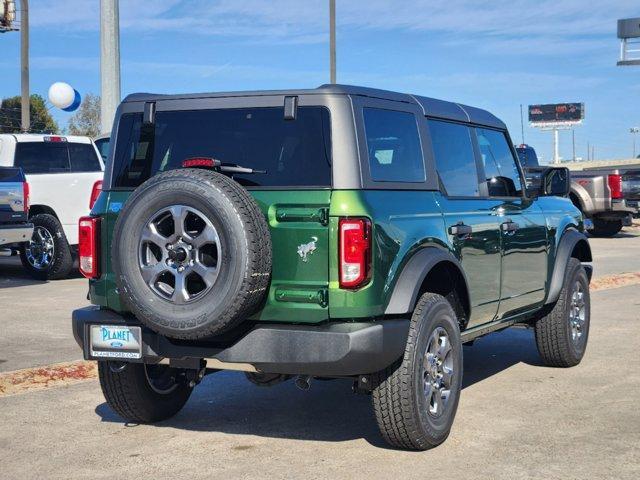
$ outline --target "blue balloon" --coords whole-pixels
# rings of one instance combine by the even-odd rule
[[[74,89],[74,99],[72,103],[67,107],[62,109],[63,111],[70,112],[74,111],[80,106],[81,102],[81,97],[78,91]]]

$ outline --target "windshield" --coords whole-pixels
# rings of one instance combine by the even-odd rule
[[[119,123],[113,173],[113,187],[118,188],[136,187],[157,173],[181,167],[184,160],[191,158],[212,158],[220,161],[223,165],[236,165],[255,170],[255,173],[234,173],[233,178],[244,186],[292,187],[311,186],[327,187],[331,185],[329,111],[322,107],[298,107],[295,120],[285,120],[283,108],[259,108],[156,112],[155,125],[142,125],[142,114],[124,114]]]

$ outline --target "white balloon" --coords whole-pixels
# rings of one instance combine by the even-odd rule
[[[62,109],[69,107],[74,101],[75,97],[75,92],[73,88],[68,84],[63,82],[56,82],[51,85],[48,92],[48,96],[51,103],[55,106]]]

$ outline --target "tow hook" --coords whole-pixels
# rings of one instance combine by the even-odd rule
[[[310,389],[311,381],[311,376],[307,375],[300,375],[295,379],[295,384],[300,390],[307,391]]]
[[[192,358],[186,361],[172,360],[170,364],[172,368],[182,368],[183,370],[181,376],[183,382],[192,388],[199,384],[202,380],[206,372],[206,362],[200,358],[196,364]]]

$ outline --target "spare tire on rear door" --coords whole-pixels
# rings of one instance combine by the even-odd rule
[[[233,328],[253,313],[263,302],[270,279],[271,265],[271,239],[265,218],[251,195],[235,181],[219,173],[200,169],[183,169],[170,171],[154,176],[139,187],[128,199],[119,215],[113,234],[112,260],[120,295],[139,320],[155,331],[168,337],[184,339],[206,338]]]

